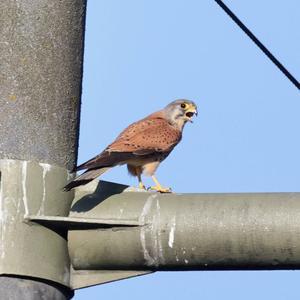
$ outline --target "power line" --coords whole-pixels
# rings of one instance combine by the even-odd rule
[[[215,1],[231,18],[244,32],[264,53],[282,72],[299,90],[300,88],[300,84],[297,80],[280,62],[256,37],[239,19],[221,0],[215,0]]]

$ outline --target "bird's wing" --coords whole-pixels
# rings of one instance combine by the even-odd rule
[[[103,152],[89,160],[80,165],[76,168],[77,172],[79,170],[99,168],[108,167],[112,167],[119,164],[120,163],[129,159],[131,155],[129,154],[131,153],[121,153],[117,152],[115,153],[104,150]]]
[[[103,152],[77,167],[76,170],[80,170],[94,168],[111,167],[123,163],[132,158],[145,156],[150,154],[159,152],[166,153],[170,152],[178,143],[181,139],[181,132],[172,126],[164,119],[160,117],[154,117],[152,115],[144,119],[134,123],[128,127],[117,137],[115,141],[106,148]]]
[[[181,132],[169,124],[168,121],[162,118],[146,118],[142,120],[134,123],[124,130],[113,143],[108,146],[106,150],[113,153],[118,152],[120,153],[129,152],[135,155],[146,155],[150,154],[154,152],[169,152],[178,144],[181,139]]]

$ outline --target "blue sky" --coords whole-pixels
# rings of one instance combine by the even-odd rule
[[[186,126],[183,141],[160,167],[156,175],[164,185],[172,187],[175,192],[273,192],[300,191],[299,184],[300,167],[299,116],[300,105],[299,92],[217,5],[214,1],[184,0],[127,0],[89,0],[88,4],[79,157],[79,163],[98,153],[117,136],[125,126],[164,106],[176,98],[185,98],[193,100],[198,104],[199,115],[195,122]],[[254,272],[170,272],[158,273],[77,291],[74,300],[109,299],[198,299],[299,299],[299,275],[297,271]],[[225,1],[230,7],[292,73],[296,78],[300,79],[300,3],[296,0],[277,1],[279,0],[253,1]],[[136,186],[136,180],[128,176],[127,171],[123,166],[112,170],[104,175],[103,179]]]

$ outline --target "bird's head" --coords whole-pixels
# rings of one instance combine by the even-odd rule
[[[171,124],[177,126],[181,131],[186,122],[192,122],[192,120],[193,116],[198,114],[197,109],[197,105],[192,101],[184,99],[179,99],[172,102],[166,106],[163,110],[165,114],[166,117]]]

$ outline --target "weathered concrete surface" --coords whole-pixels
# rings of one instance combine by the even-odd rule
[[[70,175],[65,168],[56,167],[48,164],[15,160],[0,160],[0,170],[1,174],[0,189],[0,275],[6,274],[30,277],[34,277],[45,280],[50,280],[69,287],[70,283],[69,268],[70,268],[66,237],[66,229],[65,231],[54,228],[47,228],[34,223],[28,222],[27,218],[31,215],[40,216],[67,216],[73,197],[72,193],[66,193],[61,189],[69,179]]]
[[[72,194],[63,193],[61,189],[69,178],[69,171],[76,165],[77,154],[81,88],[86,0],[0,0],[0,153],[2,178],[0,192],[0,251],[1,255],[0,260],[0,298],[13,300],[22,299],[69,299],[72,295],[54,291],[58,283],[69,288],[69,265],[65,234],[39,225],[27,223],[23,218],[31,214],[64,216],[68,215]],[[6,286],[5,274],[10,274],[10,284]],[[26,297],[21,293],[25,283],[27,289]],[[31,277],[32,281],[26,281],[19,276]],[[37,278],[36,284],[33,278]]]
[[[115,186],[101,181],[95,191],[86,187],[77,189],[71,212],[71,217],[97,218],[109,220],[116,220],[116,226],[104,226],[94,229],[76,230],[70,230],[68,244],[71,262],[75,270],[207,270],[292,269],[300,269],[300,193],[206,194],[165,194],[143,192],[139,193],[127,192],[124,186]],[[122,220],[140,222],[134,226],[121,226]]]
[[[85,0],[24,0],[20,1],[0,0],[0,56],[1,60],[0,67],[0,158],[34,160],[72,169],[75,163],[77,155],[77,137],[78,133],[82,70],[85,9]]]
[[[12,300],[39,300],[44,299],[59,300],[63,300],[72,298],[73,294],[70,290],[66,290],[61,286],[56,285],[50,286],[46,283],[41,281],[32,280],[28,278],[20,278],[17,280],[11,277],[1,277],[0,284],[0,293],[1,299]]]

